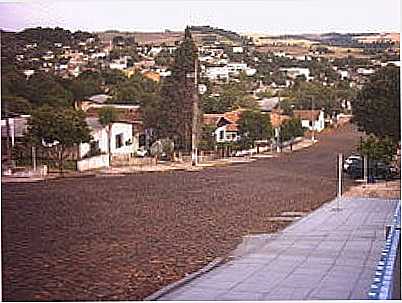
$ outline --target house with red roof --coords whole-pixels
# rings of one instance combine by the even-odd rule
[[[237,122],[240,118],[241,114],[245,109],[239,109],[234,111],[228,112],[221,114],[204,114],[203,120],[205,125],[212,125],[216,127],[215,132],[214,130],[216,142],[219,143],[234,142],[238,141],[240,137],[239,134],[239,130]]]

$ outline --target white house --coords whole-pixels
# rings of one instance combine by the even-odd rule
[[[215,138],[216,142],[218,143],[231,142],[235,142],[239,140],[238,130],[238,126],[235,124],[227,124],[216,128],[215,132],[214,130]]]
[[[227,112],[223,114],[204,114],[203,121],[204,119],[204,124],[211,125],[215,126],[217,128],[214,131],[215,139],[217,143],[231,142],[235,142],[240,139],[238,126],[237,121],[239,120],[242,110],[236,110],[238,111]]]
[[[246,75],[249,76],[254,76],[256,74],[257,70],[258,69],[253,68],[249,68],[249,66],[245,71]]]
[[[233,46],[232,50],[233,52],[234,53],[243,53],[243,47],[239,46]]]
[[[205,76],[210,80],[220,80],[218,79],[227,80],[229,77],[229,71],[226,65],[221,67],[207,67],[206,69]]]
[[[370,75],[374,73],[375,71],[374,69],[360,68],[358,68],[357,71],[358,74],[366,75]]]
[[[239,63],[234,62],[227,64],[227,69],[228,67],[229,74],[237,74],[241,71],[245,71],[247,68],[247,64],[245,63]]]
[[[325,127],[325,122],[324,111],[320,110],[294,110],[294,116],[300,119],[301,121],[302,127],[319,132],[323,130]]]
[[[345,70],[337,70],[337,72],[340,76],[342,80],[347,79],[350,77],[349,71]]]
[[[107,128],[101,125],[97,117],[87,117],[86,121],[91,131],[92,140],[88,143],[81,143],[79,146],[79,156],[81,160],[78,163],[78,170],[82,171],[92,169],[109,166],[108,147],[108,133]],[[121,122],[115,122],[111,124],[110,137],[110,149],[112,157],[120,155],[129,155],[135,152],[138,148],[138,139],[133,134],[133,126],[131,123]]]

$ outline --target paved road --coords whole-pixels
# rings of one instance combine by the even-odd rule
[[[28,184],[2,184],[2,241],[3,298],[9,300],[129,300],[142,299],[164,286],[180,279],[188,273],[194,272],[217,257],[226,254],[237,246],[244,235],[256,233],[271,233],[286,226],[290,222],[274,222],[269,219],[286,211],[310,212],[335,196],[336,190],[336,152],[351,152],[359,141],[359,134],[348,127],[329,134],[320,134],[320,142],[309,149],[271,159],[260,159],[254,162],[227,167],[206,169],[198,172],[162,172],[137,174],[126,176],[111,176],[68,179]]]
[[[173,291],[159,298],[159,300],[320,300],[368,300],[367,296],[385,241],[384,226],[392,222],[397,200],[367,199],[343,199],[340,203],[341,211],[334,211],[338,208],[337,200],[327,204],[273,237],[260,240],[260,247],[217,268]]]

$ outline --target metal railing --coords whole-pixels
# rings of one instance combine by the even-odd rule
[[[392,224],[390,227],[386,240],[385,246],[381,254],[381,258],[378,263],[374,277],[368,295],[370,300],[388,300],[392,299],[394,284],[394,280],[396,272],[396,262],[401,233],[400,229],[401,217],[401,202],[399,202],[395,212]]]

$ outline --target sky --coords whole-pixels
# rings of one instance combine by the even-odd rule
[[[400,32],[400,0],[248,0],[190,0],[162,1],[158,0],[106,1],[93,0],[47,1],[6,1],[0,0],[0,29],[18,31],[31,27],[53,27],[57,26],[74,31],[78,30],[93,31],[113,30],[128,31],[146,31],[183,30],[186,25],[209,25],[242,33],[254,32],[270,34],[286,34],[340,32]]]

